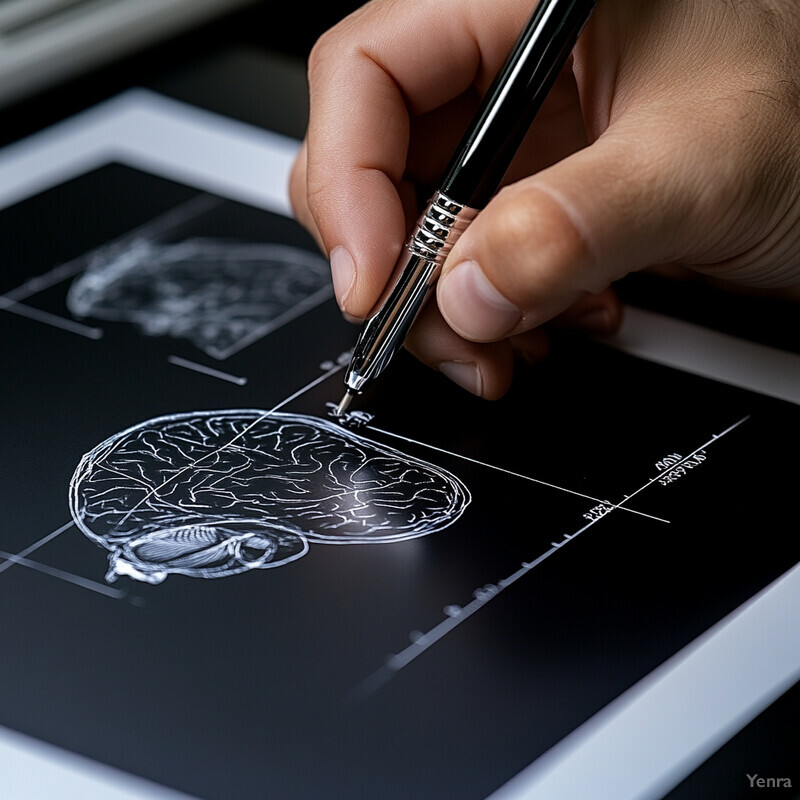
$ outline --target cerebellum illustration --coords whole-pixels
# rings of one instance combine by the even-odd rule
[[[223,359],[330,295],[330,272],[327,260],[306,250],[282,244],[251,243],[199,237],[161,245],[144,237],[127,243],[125,248],[106,248],[93,255],[86,270],[72,283],[67,298],[67,306],[74,317],[133,323],[144,335],[187,339],[211,357]]]
[[[157,584],[173,573],[207,579],[284,565],[303,556],[311,544],[370,544],[402,541],[440,531],[460,517],[472,498],[460,479],[438,467],[371,440],[332,421],[310,416],[249,409],[182,413],[151,419],[111,437],[83,456],[71,480],[70,507],[74,521],[86,536],[109,551],[108,581],[122,575]]]

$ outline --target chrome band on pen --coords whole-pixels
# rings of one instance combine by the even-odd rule
[[[435,284],[443,264],[455,243],[477,214],[477,210],[460,204],[438,191],[430,200],[405,245],[395,268],[395,283],[377,312],[367,321],[356,345],[345,381],[348,390],[360,394],[368,383],[380,374],[401,347],[411,327]]]
[[[411,252],[433,261],[441,268],[455,243],[477,214],[478,210],[459,204],[438,191],[430,200],[411,234],[406,246]]]

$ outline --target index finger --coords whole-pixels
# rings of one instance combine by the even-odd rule
[[[330,257],[336,293],[343,310],[354,316],[365,317],[377,301],[392,270],[406,234],[403,208],[398,189],[404,173],[409,143],[409,115],[424,113],[453,99],[475,84],[489,83],[531,7],[519,1],[499,10],[473,0],[431,3],[426,0],[373,0],[323,35],[313,49],[309,61],[310,109],[307,137],[307,198],[323,244]]]

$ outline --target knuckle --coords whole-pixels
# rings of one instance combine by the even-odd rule
[[[316,84],[318,76],[323,73],[328,69],[332,55],[337,52],[338,48],[336,41],[338,37],[335,28],[331,28],[326,31],[316,40],[309,53],[307,64],[307,73],[309,84],[314,85]]]
[[[312,90],[317,83],[330,74],[335,66],[349,59],[358,58],[362,48],[362,44],[369,30],[368,13],[371,9],[369,3],[352,12],[320,35],[311,48],[307,61],[307,75]]]
[[[305,186],[302,192],[304,196],[304,201],[309,213],[315,218],[320,226],[324,228],[337,214],[340,207],[340,200],[342,193],[348,189],[338,180],[338,176],[329,168],[324,168],[320,165],[314,170],[313,177],[310,173],[306,179]]]

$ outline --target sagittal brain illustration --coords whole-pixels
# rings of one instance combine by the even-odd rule
[[[439,468],[372,441],[333,422],[316,417],[251,410],[228,410],[178,414],[152,419],[111,437],[83,457],[70,484],[70,509],[75,522],[85,535],[109,551],[108,581],[122,575],[155,584],[172,573],[209,578],[280,566],[303,556],[311,543],[370,543],[393,542],[430,534],[454,523],[470,502],[470,493],[456,477]]]
[[[288,245],[243,243],[207,238],[193,238],[170,244],[160,244],[144,239],[132,242],[124,248],[102,250],[92,257],[86,270],[71,284],[66,304],[74,316],[134,323],[145,335],[186,338],[211,357],[224,358],[267,333],[300,310],[325,298],[330,292],[330,274],[328,263],[320,256]]]

